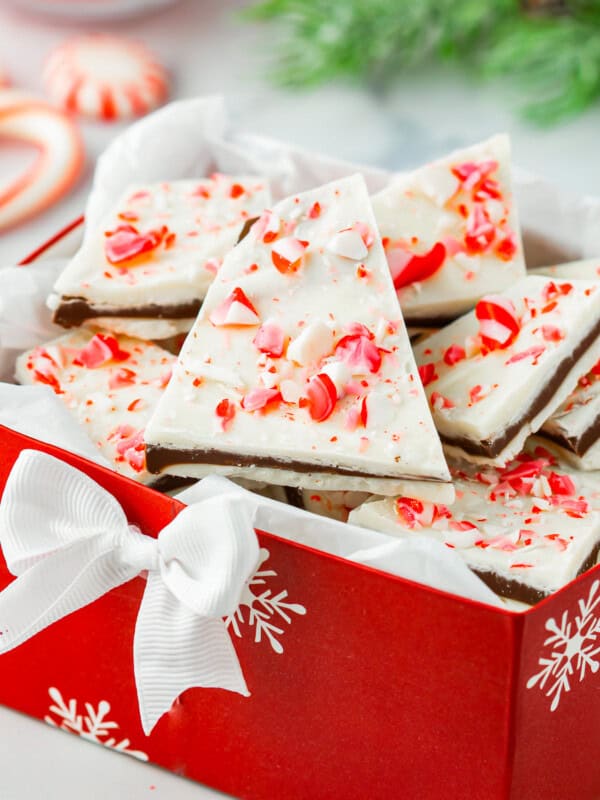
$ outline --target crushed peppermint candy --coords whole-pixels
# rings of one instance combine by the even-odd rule
[[[144,436],[144,429],[166,386],[176,357],[155,344],[122,336],[78,329],[20,356],[17,363],[17,380],[23,384],[40,384],[50,386],[103,454],[118,472],[144,483],[150,483],[155,479],[146,471]]]
[[[387,187],[373,197],[373,204],[392,276],[406,320],[416,326],[420,319],[453,319],[473,307],[482,294],[503,291],[525,275],[525,268],[517,215],[512,196],[510,172],[510,148],[507,136],[496,136],[489,140],[446,157],[397,178]]]
[[[350,521],[400,536],[417,534],[434,539],[452,548],[495,590],[500,586],[511,596],[531,603],[572,580],[600,540],[600,486],[582,473],[571,472],[559,466],[552,454],[542,447],[533,445],[502,469],[489,468],[482,472],[455,472],[456,502],[450,506],[404,496],[366,503],[351,513]]]
[[[501,465],[513,458],[523,446],[527,435],[537,431],[546,421],[540,413],[539,396],[544,392],[546,420],[556,411],[562,418],[586,393],[577,383],[600,355],[600,339],[597,334],[600,323],[600,293],[595,282],[576,280],[564,282],[530,274],[502,295],[486,295],[477,302],[474,310],[414,345],[414,351],[422,383],[428,396],[437,427],[452,457]],[[576,393],[561,406],[568,391]],[[588,425],[593,423],[597,412],[589,414]],[[560,431],[554,429],[553,437],[561,436]]]
[[[390,494],[400,478],[415,475],[436,480],[451,497],[448,473],[417,372],[363,179],[357,175],[287,199],[262,214],[224,261],[186,341],[172,379],[147,433],[153,448],[176,444],[182,460],[177,469],[199,473],[190,450],[212,451],[222,474],[236,475],[241,469],[228,454],[242,453],[268,468],[270,480],[277,479],[281,463],[293,458],[303,468],[286,470],[286,478],[303,486],[317,480],[320,488],[339,478],[332,466],[343,464],[350,488],[368,481]]]

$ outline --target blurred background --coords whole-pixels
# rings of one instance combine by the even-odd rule
[[[600,87],[600,4],[583,0],[539,0],[527,4],[509,0],[434,2],[430,0],[267,0],[249,11],[252,4],[227,0],[5,0],[0,3],[0,69],[14,87],[48,97],[41,73],[50,53],[81,32],[100,31],[143,42],[170,74],[170,99],[209,93],[224,93],[235,125],[348,159],[401,170],[502,130],[512,134],[515,163],[552,180],[569,193],[595,193],[600,179],[600,161],[597,157],[600,108],[595,101]],[[85,142],[85,171],[74,189],[42,214],[22,225],[0,232],[1,256],[4,264],[18,259],[82,211],[96,157],[128,121],[103,122],[75,116]],[[0,188],[33,157],[29,150],[0,142]]]

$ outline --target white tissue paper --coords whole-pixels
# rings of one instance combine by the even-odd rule
[[[116,137],[99,160],[86,210],[86,230],[94,229],[127,187],[134,184],[205,176],[214,171],[265,175],[270,181],[275,200],[358,171],[362,173],[373,193],[384,187],[392,176],[386,172],[314,154],[272,139],[238,131],[229,124],[223,98],[212,96],[173,103],[141,120]],[[437,543],[417,536],[404,540],[340,523],[252,494],[252,502],[257,504],[257,527],[326,552],[459,595],[498,606],[503,604],[466,566],[457,554]],[[600,198],[572,198],[538,178],[517,169],[515,187],[523,230],[529,267],[600,255]],[[62,263],[44,259],[24,268],[10,267],[0,271],[0,378],[11,381],[15,355],[58,334],[44,303]],[[36,397],[37,388],[0,386],[0,404],[6,408],[0,422],[27,434],[83,454],[97,462],[105,463],[49,388]],[[178,496],[184,502],[191,502],[207,491],[238,492],[246,491],[223,478],[216,485],[213,479],[198,483]]]

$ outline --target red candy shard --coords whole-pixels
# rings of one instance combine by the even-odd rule
[[[321,213],[321,207],[319,203],[315,202],[310,209],[308,213],[308,217],[311,219],[314,219],[319,217]]]
[[[472,212],[467,221],[467,231],[465,235],[465,244],[469,252],[474,254],[481,253],[488,249],[494,239],[496,232],[496,228],[490,220],[484,207],[480,205],[475,205]]]
[[[538,359],[546,350],[545,346],[541,345],[537,346],[533,346],[525,350],[514,355],[505,362],[507,365],[518,362],[525,359],[531,358],[533,363],[536,364]]]
[[[573,284],[566,282],[561,282],[557,283],[553,281],[549,281],[544,287],[542,291],[542,297],[547,302],[555,299],[562,295],[568,295],[573,289]]]
[[[78,356],[73,362],[74,364],[88,368],[95,368],[104,364],[112,360],[119,361],[123,361],[128,359],[130,355],[128,351],[121,350],[118,341],[113,337],[99,333],[94,335],[85,347],[80,350]]]
[[[260,387],[252,390],[245,395],[241,402],[242,408],[247,411],[253,411],[265,408],[268,404],[281,401],[282,398],[280,390]]]
[[[273,241],[278,237],[281,225],[281,221],[279,216],[270,210],[265,210],[256,222],[252,229],[258,239],[262,238],[263,243],[269,243]]]
[[[421,381],[424,387],[425,387],[439,378],[435,370],[435,363],[428,363],[418,366],[418,370]]]
[[[397,497],[395,503],[395,509],[397,514],[407,527],[412,528],[418,523],[418,515],[423,513],[424,507],[422,502],[413,498],[401,497]]]
[[[367,403],[367,398],[363,397],[360,402],[360,420],[363,427],[367,427],[368,416]]]
[[[274,358],[278,358],[282,356],[285,345],[285,332],[276,324],[267,322],[260,327],[255,338],[254,337],[253,343],[258,350]]]
[[[371,373],[377,373],[381,366],[382,359],[379,349],[373,341],[372,334],[365,328],[367,334],[362,333],[353,334],[342,337],[336,346],[335,350],[335,354],[356,372],[367,371]]]
[[[483,399],[481,394],[483,387],[478,384],[474,386],[469,390],[469,396],[471,404],[477,403]]]
[[[452,168],[452,172],[462,184],[462,188],[466,190],[474,189],[483,182],[489,183],[491,181],[486,181],[490,175],[498,169],[498,162],[494,160],[477,162],[467,162],[456,165]],[[492,180],[491,183],[496,183]]]
[[[109,380],[109,388],[111,390],[134,384],[137,376],[134,370],[123,367],[115,371],[111,376]]]
[[[386,251],[387,258],[394,285],[397,290],[412,283],[425,280],[433,276],[442,266],[446,257],[446,246],[442,243],[437,241],[429,251],[421,255],[412,254],[400,246],[393,247]]]
[[[483,345],[488,350],[494,350],[508,347],[514,340],[520,331],[520,326],[515,307],[511,300],[500,295],[488,295],[480,299],[475,308],[475,313],[480,325],[480,333]]]
[[[440,393],[436,391],[431,393],[430,402],[432,407],[439,410],[444,409],[450,409],[455,407],[455,404],[451,400]]]
[[[464,348],[458,345],[453,344],[447,348],[448,349],[444,352],[443,359],[447,365],[452,366],[457,363],[466,358],[466,352]]]
[[[260,319],[256,309],[241,288],[235,287],[227,297],[217,308],[213,310],[209,316],[209,320],[216,326],[240,325],[247,326],[252,326],[260,323]]]
[[[40,365],[33,371],[33,376],[36,382],[44,384],[49,386],[58,394],[62,393],[62,389],[57,377],[54,373],[50,365]]]
[[[517,243],[514,234],[510,233],[497,243],[495,250],[497,256],[504,261],[510,261],[515,255],[517,251]]]
[[[334,409],[337,401],[337,393],[335,385],[329,376],[324,373],[320,373],[309,380],[306,393],[308,400],[308,408],[311,418],[315,421],[320,422],[325,420],[330,416]]]
[[[107,437],[110,440],[117,438],[116,450],[122,460],[127,462],[136,472],[142,472],[145,467],[145,452],[144,431],[143,429],[136,431],[131,425],[120,425]]]
[[[240,197],[245,191],[243,186],[238,183],[233,183],[230,189],[230,196],[234,199]]]
[[[576,492],[576,488],[572,479],[567,474],[559,474],[551,471],[548,476],[548,481],[553,494],[558,495],[573,496]]]
[[[553,326],[547,325],[543,325],[541,330],[543,338],[547,341],[551,341],[556,342],[561,341],[564,337],[564,332],[560,328]]]
[[[104,247],[106,258],[111,264],[121,264],[156,249],[162,242],[167,232],[166,228],[156,231],[150,231],[141,235],[133,225],[119,225],[114,231],[107,232]]]
[[[221,420],[221,426],[223,431],[227,430],[235,416],[235,404],[225,398],[216,405],[215,413]]]
[[[309,242],[300,240],[294,237],[287,237],[277,241],[273,246],[271,255],[273,264],[278,271],[283,274],[296,272],[301,266],[303,256]]]
[[[448,523],[450,529],[458,532],[462,532],[470,530],[477,530],[477,526],[473,523],[466,520],[453,520]]]

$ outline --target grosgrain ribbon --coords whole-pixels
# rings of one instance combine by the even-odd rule
[[[0,507],[0,541],[8,568],[18,578],[0,593],[0,654],[10,651],[56,621],[85,606],[142,573],[147,573],[147,582],[136,623],[134,642],[134,670],[142,726],[147,735],[181,692],[192,687],[221,688],[247,696],[249,692],[232,642],[223,619],[236,611],[244,587],[258,563],[259,554],[252,509],[242,495],[231,494],[205,498],[183,510],[154,540],[129,524],[118,501],[88,476],[54,457],[34,450],[22,450],[8,478]]]

